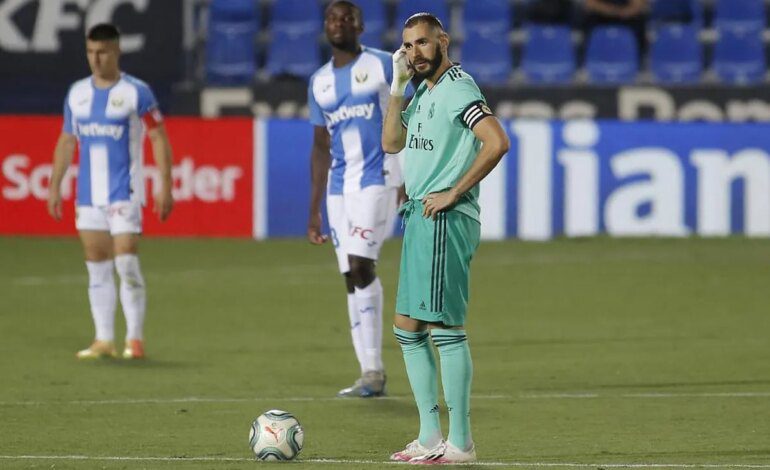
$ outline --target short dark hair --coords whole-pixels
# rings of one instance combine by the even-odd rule
[[[88,40],[97,41],[119,41],[120,33],[117,27],[108,23],[100,23],[90,28],[86,36]]]
[[[359,21],[362,25],[364,21],[363,17],[363,13],[360,7],[351,1],[347,0],[334,0],[327,6],[327,10],[332,7],[336,5],[341,5],[349,7],[358,17]]]
[[[424,23],[428,24],[433,27],[445,31],[442,22],[434,15],[430,13],[426,12],[420,12],[411,16],[405,21],[404,28],[409,28],[414,26],[419,23]]]

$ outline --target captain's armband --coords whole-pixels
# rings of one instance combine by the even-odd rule
[[[479,100],[471,104],[462,111],[459,116],[465,126],[472,130],[474,126],[483,119],[494,115],[484,101]]]

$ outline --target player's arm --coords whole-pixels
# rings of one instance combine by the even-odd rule
[[[49,189],[47,205],[49,214],[56,220],[61,220],[62,216],[61,184],[65,174],[73,158],[77,143],[77,136],[67,132],[62,132],[59,137],[54,151],[53,162],[53,166]]]
[[[405,147],[406,141],[406,130],[401,120],[401,113],[404,103],[404,97],[391,95],[389,99],[383,126],[382,139],[382,147],[385,152],[393,154],[400,152]]]
[[[172,156],[172,150],[163,122],[156,122],[148,131],[148,135],[151,142],[154,160],[160,174],[160,180],[161,186],[160,190],[156,192],[155,197],[154,211],[158,216],[161,221],[165,221],[171,213],[173,207],[172,184],[172,177],[171,173],[173,157]]]
[[[424,208],[423,215],[435,218],[438,212],[454,205],[460,198],[464,194],[477,184],[492,171],[509,149],[510,143],[506,133],[498,120],[491,115],[487,115],[475,124],[472,128],[474,135],[481,141],[482,145],[474,161],[469,169],[459,180],[455,186],[444,192],[430,194],[423,200]]]
[[[393,80],[391,84],[391,88],[390,97],[383,125],[382,140],[382,147],[385,152],[394,154],[399,152],[405,147],[406,141],[406,130],[401,121],[401,114],[404,104],[404,96],[413,72],[407,65],[406,52],[401,48],[392,55],[393,67]]]
[[[321,207],[327,183],[328,174],[331,164],[330,141],[330,135],[326,127],[315,125],[314,129],[313,142],[311,150],[311,195],[307,234],[308,240],[313,244],[321,244],[326,242],[327,238],[321,232],[322,219],[321,212]]]

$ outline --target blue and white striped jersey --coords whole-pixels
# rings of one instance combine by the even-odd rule
[[[91,77],[77,81],[71,87],[65,99],[63,131],[77,136],[79,145],[79,168],[77,182],[77,205],[102,206],[116,202],[129,200],[145,203],[142,168],[143,160],[143,142],[145,127],[152,128],[162,120],[155,97],[146,83],[124,72],[117,83],[105,89],[95,87]]]
[[[390,53],[373,48],[363,47],[361,54],[351,63],[342,67],[334,67],[331,60],[311,76],[308,91],[310,122],[314,125],[327,127],[331,137],[331,154],[333,159],[328,180],[328,193],[336,195],[360,190],[371,185],[397,186],[401,184],[400,168],[396,157],[386,155],[381,148],[382,124],[390,93],[390,83],[392,79],[392,62]]]

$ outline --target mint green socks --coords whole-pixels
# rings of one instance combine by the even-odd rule
[[[409,332],[393,326],[393,331],[401,347],[409,380],[416,402],[420,419],[420,429],[418,440],[422,446],[431,448],[438,444],[442,438],[439,417],[437,373],[435,359],[432,347],[428,339],[428,331],[418,332]]]
[[[437,329],[431,329],[432,342],[437,346],[439,352],[441,367],[442,384],[449,415],[449,430],[448,441],[456,447],[464,451],[469,449],[472,444],[470,425],[470,398],[473,369],[472,361],[465,330]]]

